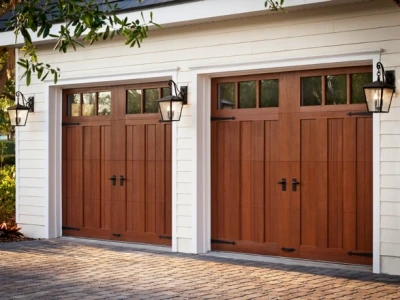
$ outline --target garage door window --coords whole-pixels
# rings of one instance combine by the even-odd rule
[[[322,74],[318,76],[304,77],[301,78],[301,106],[339,105],[356,104],[364,103],[363,85],[372,81],[372,73],[362,73],[332,74],[326,73],[328,74]]]
[[[111,114],[111,91],[103,91],[101,92],[90,92],[69,94],[67,95],[68,103],[68,116],[74,117],[85,116],[103,116]]]
[[[162,97],[170,95],[170,87],[163,87],[155,86],[157,87],[146,88],[142,88],[128,89],[126,92],[126,114],[139,114],[158,113],[158,105],[157,100]]]
[[[262,79],[260,80],[253,80],[230,82],[222,82],[217,84],[218,92],[218,110],[235,108],[238,109],[251,109],[262,108],[279,107],[279,79]]]

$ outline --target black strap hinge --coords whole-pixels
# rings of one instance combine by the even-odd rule
[[[159,238],[162,239],[168,239],[172,240],[172,236],[168,235],[159,235]]]
[[[80,231],[80,228],[70,227],[66,226],[62,226],[62,230],[71,230]]]
[[[62,122],[62,126],[78,126],[81,124],[78,122]]]
[[[294,248],[290,248],[282,247],[281,249],[282,251],[292,253],[290,252],[294,252],[297,250]]]
[[[351,256],[358,256],[369,257],[373,257],[373,253],[371,252],[355,252],[349,251],[347,254]]]
[[[218,240],[219,239],[211,239],[211,243],[220,244],[227,244],[236,245],[236,242],[234,241]]]
[[[233,116],[228,116],[230,117],[211,117],[211,121],[219,121],[230,120],[234,120],[237,118]]]

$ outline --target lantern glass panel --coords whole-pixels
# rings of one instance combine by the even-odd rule
[[[368,111],[373,112],[388,112],[390,107],[391,99],[392,101],[393,90],[388,88],[366,88],[364,89],[365,93],[365,96],[367,100]]]
[[[163,102],[159,102],[160,110],[162,115],[162,119],[165,121],[179,121],[182,109],[183,104],[182,101],[161,101]]]
[[[12,126],[25,126],[26,124],[27,118],[29,111],[28,109],[18,109],[16,110],[8,110],[9,118],[10,116],[10,121]]]

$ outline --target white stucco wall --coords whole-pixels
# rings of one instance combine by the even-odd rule
[[[207,169],[200,166],[204,163],[195,159],[206,155],[202,144],[206,138],[207,130],[198,113],[205,100],[210,102],[210,96],[203,92],[204,82],[198,79],[198,69],[204,66],[232,66],[224,68],[240,74],[247,73],[242,69],[245,64],[266,65],[264,72],[278,71],[278,65],[274,61],[285,61],[285,69],[298,69],[297,61],[307,57],[332,56],[339,57],[344,53],[361,53],[382,48],[381,60],[387,70],[396,70],[398,91],[400,87],[400,9],[390,0],[378,0],[359,4],[351,4],[259,16],[170,28],[153,31],[140,49],[125,47],[120,39],[102,43],[64,55],[53,51],[51,45],[39,46],[39,58],[62,69],[60,85],[67,88],[81,82],[104,82],[111,74],[134,82],[142,73],[157,76],[157,72],[168,74],[165,70],[177,68],[176,81],[180,84],[189,86],[189,104],[185,109],[181,122],[176,124],[173,150],[176,157],[173,194],[174,228],[174,250],[185,252],[206,251],[208,246],[200,244],[207,226],[207,206],[202,202],[209,201],[209,191],[200,189],[199,183],[207,181]],[[49,111],[48,101],[56,101],[48,98],[50,81],[44,83],[34,80],[27,88],[22,80],[18,88],[26,95],[35,95],[35,113],[29,115],[28,126],[19,128],[16,136],[18,181],[17,194],[17,220],[27,235],[35,237],[49,237],[56,233],[50,233],[48,213],[52,206],[47,203],[58,200],[48,195],[52,179],[48,172],[47,159],[53,137],[48,137]],[[380,229],[374,244],[381,251],[380,272],[400,275],[400,100],[396,95],[390,114],[380,116],[380,180],[381,190],[376,199],[380,198]],[[198,210],[204,211],[205,215],[198,216]],[[318,58],[310,66],[318,65]],[[175,11],[179,15],[179,6]]]

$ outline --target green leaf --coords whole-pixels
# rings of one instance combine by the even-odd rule
[[[29,42],[29,44],[32,44],[31,36],[30,35],[26,29],[25,28],[21,28],[21,33],[25,39],[26,42]]]
[[[41,80],[44,81],[48,75],[49,73],[50,72],[46,72],[46,74],[44,76]]]
[[[40,79],[42,75],[43,71],[43,68],[38,68],[37,72],[37,76],[39,80]]]
[[[57,84],[58,78],[58,74],[56,73],[54,73],[54,83]]]
[[[27,68],[27,66],[23,60],[20,60],[16,63],[19,65],[24,68]]]
[[[31,82],[31,70],[27,70],[26,73],[26,82],[27,86],[29,86]]]
[[[108,38],[110,30],[109,26],[107,26],[103,36],[103,40],[106,40]]]

